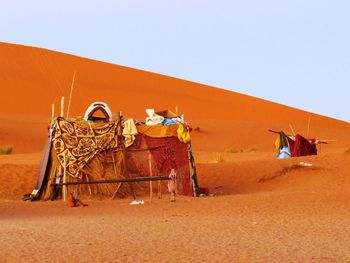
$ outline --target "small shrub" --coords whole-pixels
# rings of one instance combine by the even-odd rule
[[[249,153],[253,153],[257,152],[257,148],[255,147],[251,147],[247,150]]]
[[[227,149],[227,153],[238,153],[243,151],[232,147]]]
[[[13,148],[11,147],[13,146],[2,146],[4,147],[0,147],[0,155],[6,155],[11,154]]]

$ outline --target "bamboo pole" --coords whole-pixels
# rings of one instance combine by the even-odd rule
[[[71,106],[72,94],[73,91],[75,78],[76,72],[74,71],[73,77],[70,90],[70,94],[68,104],[67,110],[67,114],[66,118],[68,119],[69,115],[70,107]]]
[[[112,198],[112,200],[116,198],[114,197],[116,197],[119,190],[122,184],[122,182],[120,182],[117,187],[113,195],[112,196],[111,200]]]
[[[63,201],[66,202],[67,191],[66,178],[66,166],[67,164],[66,155],[64,155],[64,160],[63,175],[63,189],[62,187],[63,195]]]
[[[90,196],[92,196],[92,191],[90,186],[88,183],[88,188]],[[86,178],[86,181],[89,182],[90,181],[88,177],[88,176],[89,175],[84,173]]]
[[[64,96],[62,96],[61,99],[61,112],[60,117],[64,117]]]
[[[162,186],[161,181],[158,181],[158,198],[161,199],[162,197]]]
[[[289,126],[293,134],[294,137],[296,135],[294,130],[291,124],[289,124]]]
[[[50,185],[63,185],[61,186],[68,185],[77,185],[92,184],[96,184],[115,183],[129,183],[140,182],[153,181],[166,180],[170,180],[170,178],[166,176],[155,176],[149,177],[141,176],[143,177],[124,178],[112,179],[106,180],[86,181],[80,181],[68,182],[56,184],[57,183],[53,183]]]
[[[307,138],[309,135],[310,125],[311,117],[309,117],[308,119],[308,123],[307,134]]]
[[[51,112],[51,125],[54,121],[55,109],[55,105],[56,104],[52,103]]]
[[[148,155],[149,159],[148,157],[149,161],[149,172],[151,178],[153,176],[152,167],[151,154],[149,151],[149,157]],[[149,182],[150,186],[149,184],[150,190],[150,200],[152,200],[153,194],[153,182],[151,181]]]

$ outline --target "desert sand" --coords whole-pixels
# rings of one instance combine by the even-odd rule
[[[0,43],[0,82],[3,100],[0,106],[0,146],[9,145],[13,147],[13,154],[0,156],[0,254],[1,262],[255,262],[350,262],[350,254],[350,123],[310,113],[253,97],[175,78],[87,59],[43,49]],[[179,108],[194,129],[192,133],[193,147],[196,159],[200,186],[207,187],[213,196],[199,198],[179,197],[175,203],[170,203],[168,195],[150,200],[147,195],[138,195],[146,203],[138,206],[130,206],[131,197],[119,200],[83,200],[90,206],[70,208],[62,201],[48,202],[21,202],[23,194],[31,192],[37,175],[40,156],[47,134],[47,126],[51,113],[51,103],[58,105],[61,96],[68,96],[74,70],[77,74],[71,109],[71,116],[83,115],[86,107],[95,100],[106,101],[114,112],[123,111],[125,116],[144,119],[146,108],[169,109]],[[319,155],[282,160],[275,160],[274,148],[275,135],[266,131],[270,129],[289,131],[289,123],[298,132],[306,134],[309,117],[311,121],[309,137],[336,140],[323,146]],[[312,163],[312,167],[299,167],[300,162]]]

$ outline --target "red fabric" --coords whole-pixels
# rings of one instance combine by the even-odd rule
[[[297,156],[304,156],[313,155],[317,155],[317,150],[316,145],[311,143],[306,139],[300,135],[298,133],[295,138],[295,151]]]
[[[190,181],[189,168],[189,162],[188,158],[187,145],[182,143],[175,137],[153,138],[144,135],[147,146],[151,149],[151,153],[153,157],[157,167],[161,175],[167,176],[173,167],[176,171],[178,180],[180,180],[180,184],[178,184],[178,189],[179,194],[187,195],[192,196],[193,192]]]
[[[142,134],[138,134],[135,139],[135,143],[131,146],[127,152],[128,157],[127,160],[129,171],[131,173],[136,173],[140,176],[150,176],[149,167],[149,152],[151,153],[152,159],[152,168],[153,176],[168,176],[172,168],[176,169],[177,179],[177,191],[179,194],[191,196],[193,195],[193,191],[190,176],[190,170],[188,156],[187,145],[180,142],[177,137],[171,137],[153,138]]]
[[[303,137],[299,134],[298,133],[295,137],[295,141],[289,138],[288,139],[290,145],[291,155],[292,157],[305,156],[313,155],[317,155],[317,151],[316,144],[311,142],[311,143],[305,138]],[[314,141],[316,140],[312,140],[310,141]]]
[[[291,157],[296,157],[295,148],[295,141],[290,138],[287,136],[288,141],[291,154]]]

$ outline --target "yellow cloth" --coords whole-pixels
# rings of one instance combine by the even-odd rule
[[[190,142],[190,139],[191,141],[189,130],[188,132],[182,124],[180,124],[177,130],[178,138],[181,142],[186,143]]]
[[[134,143],[136,133],[137,135],[138,133],[138,132],[133,119],[127,119],[124,123],[124,128],[122,133],[125,139],[124,141],[125,147],[129,147],[130,146]]]
[[[281,144],[280,140],[280,136],[279,135],[275,141],[275,148],[277,153],[279,153],[280,145]]]
[[[178,125],[158,126],[140,125],[135,127],[137,127],[138,134],[139,133],[144,134],[150,137],[158,137],[156,138],[163,137],[177,137],[177,133]]]

